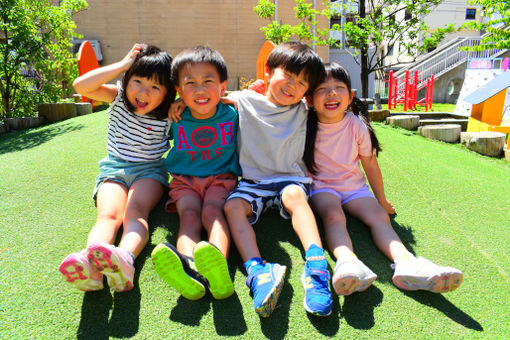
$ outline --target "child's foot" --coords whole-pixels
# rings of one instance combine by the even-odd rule
[[[105,275],[107,277],[108,285],[117,292],[122,292],[131,290],[133,288],[134,268],[131,257],[123,250],[112,245],[101,242],[92,242],[87,248],[87,256],[93,268]]]
[[[95,291],[103,289],[103,275],[99,272],[93,269],[86,256],[83,252],[79,253],[72,253],[65,258],[59,266],[59,272],[64,276],[66,281],[72,284],[77,288],[84,291]]]
[[[422,257],[418,257],[399,262],[395,264],[395,272],[393,278],[394,284],[401,289],[406,290],[426,290],[437,293],[442,293],[452,291],[461,285],[463,278],[462,272],[456,268],[439,266],[428,260]]]
[[[321,260],[307,260],[305,264],[305,269],[301,278],[302,283],[305,290],[304,307],[307,312],[319,316],[327,316],[331,314],[332,308],[332,300],[329,283],[330,278],[330,274],[327,268],[327,263],[325,259]]]
[[[354,257],[343,260],[338,260],[335,268],[335,272],[332,280],[335,291],[338,295],[349,295],[355,292],[360,292],[365,290],[377,279],[377,275],[373,272],[360,260],[353,256]]]
[[[255,312],[262,317],[268,317],[273,311],[275,307],[282,288],[284,283],[284,279],[286,271],[286,266],[274,263],[265,263],[262,268],[250,273],[246,280],[246,284],[250,289],[253,296]]]
[[[229,273],[227,262],[225,258],[218,248],[206,241],[201,241],[194,247],[194,261],[197,269],[200,274],[207,279],[210,291],[215,299],[224,299],[229,297],[234,293],[234,288]]]
[[[185,298],[189,300],[197,300],[201,298],[205,295],[205,290],[206,280],[198,273],[192,260],[181,255],[173,245],[167,243],[163,243],[156,246],[152,252],[151,257],[157,274],[168,284],[174,288]]]

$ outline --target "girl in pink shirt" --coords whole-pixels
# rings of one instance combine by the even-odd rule
[[[447,292],[456,289],[462,282],[462,272],[455,268],[439,266],[421,257],[416,258],[403,244],[391,225],[389,215],[395,212],[393,205],[386,199],[381,172],[376,157],[381,148],[368,119],[368,113],[364,104],[351,93],[351,81],[346,69],[335,63],[326,65],[327,76],[325,80],[316,88],[310,101],[310,115],[308,121],[307,145],[305,152],[305,161],[313,179],[311,198],[311,205],[322,219],[324,225],[327,243],[337,260],[332,281],[337,295],[348,295],[354,292],[366,290],[378,276],[354,255],[352,243],[347,231],[344,211],[359,219],[370,228],[375,244],[389,259],[395,263],[393,281],[396,286],[405,290],[416,290],[420,289],[436,292]],[[362,165],[373,193],[368,187],[359,163]]]

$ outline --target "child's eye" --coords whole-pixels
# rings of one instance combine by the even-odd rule
[[[159,90],[161,89],[157,86],[152,86],[152,89],[160,91]]]

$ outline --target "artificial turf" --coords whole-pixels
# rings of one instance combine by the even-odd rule
[[[231,250],[230,263],[236,293],[226,300],[216,301],[209,295],[199,301],[187,301],[158,278],[150,259],[150,252],[160,242],[175,242],[178,226],[178,216],[163,211],[164,197],[149,218],[151,235],[148,245],[136,261],[135,289],[126,293],[115,293],[107,289],[91,293],[77,291],[63,280],[57,270],[59,263],[68,253],[81,250],[85,245],[87,234],[94,222],[96,210],[91,196],[99,161],[105,154],[107,114],[104,111],[33,129],[9,133],[0,137],[0,339],[92,339],[125,338],[148,339],[193,337],[197,339],[230,338],[337,338],[348,339],[371,338],[400,338],[419,339],[442,338],[508,338],[510,331],[510,166],[505,160],[481,156],[458,145],[428,140],[412,132],[375,123],[375,129],[383,147],[379,159],[388,198],[395,205],[397,213],[392,219],[393,226],[410,251],[440,264],[457,267],[464,272],[464,283],[458,290],[443,295],[426,292],[403,292],[392,284],[390,263],[376,248],[366,227],[353,218],[348,217],[349,229],[357,255],[378,275],[378,280],[367,291],[346,297],[335,297],[332,316],[321,318],[307,315],[303,307],[303,290],[300,280],[304,262],[300,244],[289,223],[274,212],[267,212],[255,226],[262,255],[269,261],[288,265],[288,276],[275,312],[269,319],[261,319],[254,313],[239,255],[235,249]],[[330,265],[334,268],[334,259],[328,257]]]

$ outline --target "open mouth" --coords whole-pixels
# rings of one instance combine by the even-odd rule
[[[284,95],[288,97],[292,97],[292,94],[291,94],[285,90],[282,89],[281,91]]]
[[[195,100],[195,104],[196,103],[200,105],[204,105],[208,103],[209,101],[210,100],[206,98],[204,99],[199,99]]]
[[[324,105],[327,110],[333,110],[337,109],[340,105],[340,103],[336,101],[332,102],[326,102]]]
[[[136,107],[139,109],[143,109],[147,107],[148,103],[138,99],[135,99],[136,103]]]

